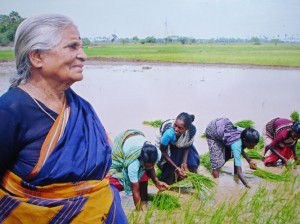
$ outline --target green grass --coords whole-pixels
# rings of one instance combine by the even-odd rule
[[[83,48],[89,58],[114,58],[132,60],[162,61],[167,62],[180,62],[203,63],[214,63],[237,64],[269,65],[272,66],[300,66],[300,44],[282,44],[278,45],[270,44],[255,45],[251,44],[212,44],[205,43],[201,44],[186,45],[176,44],[129,44],[125,45],[111,44],[104,44],[96,48]],[[13,53],[9,50],[0,50],[0,60],[13,60]]]
[[[257,169],[253,171],[253,175],[257,176],[264,179],[271,181],[290,181],[292,180],[290,175],[288,175],[290,170],[287,171],[282,173],[281,175],[270,172],[260,168],[257,168]]]
[[[143,124],[151,126],[156,128],[160,127],[163,122],[162,120],[157,120],[153,121],[144,121]]]
[[[254,122],[251,120],[242,120],[240,121],[235,123],[234,125],[242,128],[246,128],[249,127],[254,128]]]
[[[0,61],[10,61],[14,59],[14,52],[11,50],[0,50]]]
[[[190,198],[180,197],[179,200],[181,206],[173,210],[160,210],[152,206],[144,213],[133,210],[127,212],[128,221],[132,224],[143,223],[165,223],[175,224],[213,223],[215,224],[232,223],[289,223],[294,224],[299,223],[300,215],[299,209],[300,203],[300,197],[299,186],[300,188],[299,176],[295,176],[290,182],[275,182],[271,185],[267,182],[259,186],[254,190],[245,189],[242,191],[237,191],[235,196],[230,197],[215,201],[213,197],[202,198],[190,196]]]

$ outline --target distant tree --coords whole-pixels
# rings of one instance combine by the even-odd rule
[[[261,43],[260,39],[257,37],[252,37],[250,41],[253,43],[255,44],[253,45],[260,45]]]
[[[138,43],[139,42],[139,38],[136,36],[135,35],[132,39],[132,40],[134,43]]]
[[[281,42],[280,41],[279,39],[271,39],[271,43],[274,43],[276,45]]]
[[[111,42],[113,43],[117,38],[117,35],[116,34],[112,34]]]
[[[17,12],[13,11],[8,15],[0,15],[0,44],[1,46],[5,46],[12,42],[13,42],[14,37],[16,30],[20,23],[24,20]]]
[[[189,39],[190,38],[185,37],[181,37],[177,40],[179,40],[182,45],[183,43],[183,45],[188,43]]]
[[[171,37],[168,37],[164,38],[165,43],[172,43],[173,39]]]
[[[90,38],[83,38],[82,41],[84,47],[90,46],[91,42],[89,39]]]
[[[128,38],[121,38],[120,41],[121,41],[123,45],[130,42]]]
[[[190,38],[189,42],[190,40],[190,44],[195,44],[196,43],[196,39],[194,38]]]
[[[151,37],[147,37],[144,39],[144,43],[156,43],[156,38],[152,36]]]

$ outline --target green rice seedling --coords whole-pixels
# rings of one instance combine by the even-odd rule
[[[143,124],[151,126],[156,128],[160,127],[163,122],[162,120],[156,120],[152,121],[144,121]]]
[[[262,150],[264,147],[263,139],[262,136],[261,136],[258,143],[253,149],[249,150],[247,150],[247,156],[248,154],[249,158],[254,159],[258,159],[263,161],[264,159],[263,155]]]
[[[171,185],[170,187],[174,188],[175,187],[181,186],[185,184],[191,184],[196,191],[197,195],[203,194],[204,195],[208,195],[209,192],[211,192],[215,185],[215,183],[212,179],[212,178],[204,176],[204,175],[187,172],[187,178],[184,179]]]
[[[131,224],[135,224],[140,223],[142,218],[140,214],[140,213],[135,210],[131,210],[127,216],[128,222]]]
[[[254,122],[250,120],[241,120],[243,121],[236,122],[235,125],[239,127],[244,128],[250,127],[253,128],[254,126]]]
[[[253,149],[258,151],[264,148],[264,145],[263,138],[264,137],[260,136],[258,144],[254,147],[255,148]]]
[[[205,168],[211,172],[212,171],[210,159],[210,155],[208,151],[207,153],[200,155],[200,165],[204,166]]]
[[[297,111],[293,111],[290,116],[291,120],[293,121],[300,122],[300,117],[298,112]]]
[[[247,154],[249,157],[249,158],[254,159],[258,159],[262,161],[264,160],[264,158],[259,151],[258,151],[254,149],[250,150],[249,151],[248,149]]]
[[[200,137],[204,139],[206,138],[206,133],[202,133]]]
[[[166,193],[159,193],[154,195],[151,206],[152,208],[152,206],[160,210],[173,210],[179,208],[180,208],[179,197],[174,196]]]
[[[291,181],[291,177],[286,176],[282,175],[275,174],[271,172],[267,171],[257,167],[256,170],[253,171],[253,175],[257,176],[264,179],[271,181]]]
[[[296,154],[299,155],[300,155],[300,141],[298,141],[296,145]]]

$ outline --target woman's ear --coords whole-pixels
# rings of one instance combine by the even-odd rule
[[[38,68],[42,68],[43,63],[42,56],[42,52],[38,50],[33,50],[35,51],[31,51],[29,54],[29,59],[33,67]]]

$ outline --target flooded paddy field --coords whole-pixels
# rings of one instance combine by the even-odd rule
[[[227,117],[234,122],[247,119],[255,121],[255,127],[260,133],[266,122],[275,117],[284,117],[288,118],[293,111],[300,111],[300,68],[284,68],[224,65],[169,64],[165,63],[131,62],[86,62],[83,81],[74,84],[72,88],[80,95],[91,103],[107,131],[112,139],[120,132],[130,128],[134,128],[143,131],[148,139],[153,142],[155,138],[156,128],[144,125],[143,121],[163,120],[176,117],[180,112],[187,112],[195,115],[194,123],[197,128],[197,136],[194,144],[200,155],[206,153],[208,149],[205,139],[200,137],[211,120],[218,117]],[[170,212],[151,210],[145,213],[134,212],[132,197],[121,193],[122,203],[131,223],[242,223],[299,223],[300,217],[300,191],[299,177],[288,183],[280,183],[270,182],[254,176],[248,166],[247,162],[243,160],[243,172],[253,188],[247,190],[239,180],[232,174],[233,170],[232,161],[227,162],[223,168],[219,179],[215,180],[216,185],[211,199],[206,201],[204,197],[193,199],[192,194],[180,194],[180,200],[182,204],[181,208]],[[0,95],[6,91],[9,85],[9,75],[14,71],[13,62],[1,62],[0,67]],[[285,168],[265,168],[261,161],[257,161],[259,167],[280,174]],[[203,167],[199,167],[199,173],[210,176],[209,172]],[[295,177],[299,174],[299,167],[293,171]],[[150,193],[156,193],[156,189],[150,186]]]

